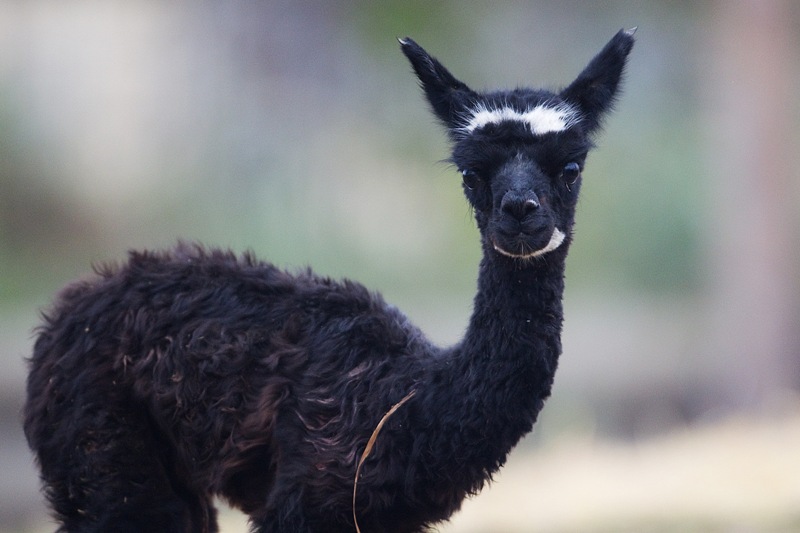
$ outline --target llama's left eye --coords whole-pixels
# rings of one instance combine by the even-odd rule
[[[580,165],[576,162],[570,162],[565,165],[561,173],[562,178],[570,185],[574,184],[577,180],[580,175],[581,171]]]
[[[461,170],[462,175],[464,184],[468,189],[473,190],[479,185],[481,180],[475,172],[467,169],[463,169],[465,170]]]

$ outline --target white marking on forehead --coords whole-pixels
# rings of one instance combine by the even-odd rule
[[[531,132],[536,135],[563,131],[574,125],[580,121],[580,114],[571,106],[565,103],[561,103],[554,105],[541,104],[522,112],[507,106],[496,108],[488,108],[484,104],[480,104],[473,109],[467,117],[465,125],[461,128],[463,132],[469,134],[480,128],[490,124],[495,124],[507,121],[520,122],[528,126]]]

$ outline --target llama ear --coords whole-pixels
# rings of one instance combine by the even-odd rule
[[[592,60],[580,74],[560,95],[564,100],[578,106],[583,118],[583,122],[588,132],[592,132],[599,126],[604,114],[613,106],[624,71],[627,57],[633,46],[636,27],[629,30],[620,30]]]
[[[456,129],[461,125],[459,120],[475,99],[475,94],[462,82],[458,80],[437,60],[410,38],[398,39],[404,54],[409,60],[432,108],[437,117],[451,130]]]

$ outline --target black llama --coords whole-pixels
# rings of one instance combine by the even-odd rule
[[[604,114],[612,107],[633,41],[633,30],[618,32],[572,83],[558,93],[528,89],[482,93],[470,89],[409,38],[399,41],[437,117],[445,124],[453,145],[452,162],[463,175],[463,189],[477,219],[483,252],[473,313],[463,341],[446,349],[435,346],[399,311],[357,283],[324,279],[308,271],[293,275],[252,257],[183,244],[168,252],[133,252],[123,266],[99,268],[96,277],[66,286],[43,319],[30,363],[24,421],[26,436],[37,457],[46,495],[63,532],[217,532],[212,496],[220,496],[250,516],[253,532],[416,532],[448,518],[503,465],[510,450],[531,429],[550,392],[561,346],[563,276],[586,155]]]

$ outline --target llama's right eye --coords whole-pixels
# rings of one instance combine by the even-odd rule
[[[475,189],[480,184],[481,180],[476,173],[470,170],[465,169],[461,171],[464,185],[471,190]]]
[[[580,165],[576,162],[570,162],[565,165],[561,173],[562,178],[563,178],[569,186],[575,183],[580,175],[581,171]]]

